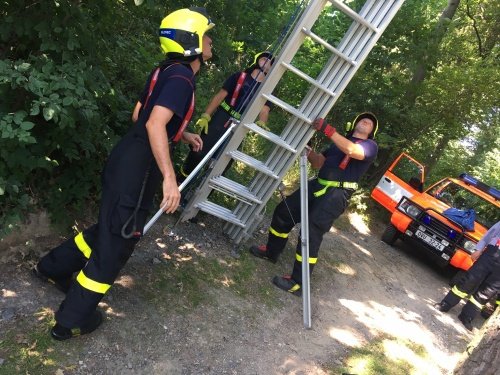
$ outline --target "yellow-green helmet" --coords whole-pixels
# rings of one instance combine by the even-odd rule
[[[202,54],[202,41],[204,33],[215,26],[211,21],[205,9],[206,8],[193,7],[178,10],[171,13],[162,20],[159,31],[159,37],[162,50],[165,54],[173,53],[180,54],[184,56],[194,56]]]
[[[347,136],[351,136],[353,134],[355,126],[360,120],[364,118],[368,118],[372,120],[373,122],[373,129],[369,136],[370,139],[374,139],[378,130],[379,125],[377,117],[371,112],[363,112],[356,116],[356,117],[352,123],[348,122],[346,126],[346,130]]]
[[[260,68],[260,67],[258,62],[260,58],[264,57],[270,60],[271,65],[273,64],[275,59],[273,55],[270,51],[264,51],[256,54],[254,57],[253,64],[252,62],[251,68]]]

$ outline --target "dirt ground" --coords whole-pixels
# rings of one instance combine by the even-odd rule
[[[449,374],[472,337],[457,319],[458,307],[446,315],[432,307],[447,291],[449,274],[442,271],[409,245],[400,241],[392,248],[379,240],[385,224],[377,221],[368,227],[355,215],[344,215],[325,237],[311,285],[312,329],[303,328],[302,300],[274,287],[270,282],[272,275],[290,273],[293,262],[294,245],[289,244],[287,251],[276,265],[253,257],[242,246],[239,260],[232,256],[233,247],[222,231],[223,222],[201,214],[199,223],[182,223],[172,229],[175,218],[164,216],[140,243],[118,280],[99,306],[106,316],[103,325],[94,333],[64,342],[56,342],[48,338],[47,331],[53,321],[53,314],[63,297],[61,292],[31,276],[29,270],[39,256],[61,239],[48,236],[36,239],[29,244],[12,248],[0,254],[0,374],[20,373],[45,374],[340,374]],[[267,221],[256,236],[256,242],[263,243]],[[377,370],[377,363],[383,363],[385,368]],[[291,243],[296,241],[295,229]]]

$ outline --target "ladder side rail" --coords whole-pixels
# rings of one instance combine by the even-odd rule
[[[266,204],[269,199],[276,189],[291,165],[295,162],[299,156],[297,152],[292,158],[288,158],[285,160],[283,160],[284,166],[281,173],[279,175],[279,179],[272,181],[268,181],[261,186],[261,190],[263,194],[261,199],[263,203],[259,205],[255,205],[244,207],[239,203],[235,211],[239,213],[235,215],[237,216],[240,221],[246,222],[252,217],[254,217],[256,212],[260,212]],[[315,131],[311,127],[307,126],[308,130],[308,138],[306,137],[301,144],[298,149],[303,149],[309,139],[313,135]],[[238,232],[237,237],[238,238],[237,243],[241,240],[240,234],[241,236],[242,231],[235,228],[234,229]],[[261,194],[258,195],[260,198]],[[252,192],[255,194],[255,191]]]
[[[305,36],[299,32],[302,27],[314,24],[319,15],[326,4],[327,0],[312,0],[302,14],[291,35],[296,35],[296,38],[291,38],[284,44],[281,55],[279,55],[268,76],[257,92],[255,97],[249,105],[243,115],[240,121],[243,123],[248,122],[254,122],[265,103],[264,93],[272,91],[279,81],[284,73],[285,69],[280,62],[284,60],[289,62],[303,43]],[[230,160],[227,151],[235,150],[241,143],[248,130],[242,136],[241,129],[245,127],[238,127],[235,133],[228,144],[223,151],[223,156],[221,156],[205,181],[209,181],[212,177],[222,173]],[[192,208],[198,202],[202,201],[208,197],[209,192],[204,182],[188,205],[182,216],[182,220],[187,220],[186,216],[193,215]]]
[[[356,55],[362,56],[364,61],[369,52],[387,26],[388,24],[399,8],[403,2],[400,1],[399,7],[393,7],[393,5],[388,6],[391,8],[392,17],[386,17],[380,11],[381,5],[384,5],[379,2],[379,8],[375,11],[382,15],[379,17],[383,20],[387,20],[389,18],[389,22],[384,25],[382,21],[376,24],[378,27],[380,23],[382,23],[381,27],[378,33],[375,37],[371,31],[365,32],[361,32],[362,28],[359,24],[353,23],[350,28],[352,30],[345,35],[348,37],[344,37],[340,44],[341,46],[338,50],[342,50],[342,46],[351,46],[355,50],[356,44],[353,45],[349,37],[353,37],[359,40],[359,39],[364,37],[368,41],[358,48],[359,53]],[[350,80],[344,77],[339,84],[342,89],[342,91]],[[251,217],[253,211],[254,211],[253,207],[247,207],[247,214],[241,217],[247,216]],[[327,77],[333,75],[329,74],[329,70],[327,66],[322,73]],[[331,108],[335,103],[336,99],[335,98],[328,103],[327,102],[327,107]],[[264,190],[274,185],[278,186],[279,182],[275,183],[270,186],[264,186],[270,184],[263,184],[262,188]],[[355,73],[361,64],[359,64],[354,70],[347,75],[352,77]],[[264,196],[260,194],[255,194],[263,198],[263,202],[267,202],[268,197]],[[333,56],[331,59],[334,64],[335,62],[334,60],[338,59],[338,56]],[[300,149],[300,147],[295,146],[295,143],[293,148]],[[270,197],[271,196],[273,189],[270,194],[265,194]],[[276,158],[276,154],[271,157]],[[338,93],[337,97],[341,95]],[[366,4],[364,8],[366,10]],[[349,36],[347,34],[353,34]],[[370,45],[370,48],[366,47]],[[363,55],[363,52],[367,52]],[[317,89],[313,91],[320,90]],[[282,174],[278,173],[280,175]]]
[[[330,103],[329,104],[333,105],[334,101],[333,101]],[[275,182],[277,186],[277,184],[280,182]],[[343,86],[342,82],[341,81],[341,86]],[[360,48],[361,51],[364,48]],[[381,3],[379,2],[378,4],[380,5]],[[364,7],[365,9],[367,8],[365,7]],[[394,10],[397,11],[397,9]],[[317,100],[316,98],[315,102]],[[280,152],[283,153],[283,151]],[[377,39],[379,38],[374,38]],[[381,34],[380,32],[379,34]],[[345,39],[347,40],[347,38]],[[346,42],[347,45],[347,41]],[[285,164],[287,164],[286,162]],[[251,209],[250,211],[252,211]],[[380,9],[380,6],[379,7]],[[395,12],[394,13],[395,15]],[[272,194],[272,191],[271,192]]]

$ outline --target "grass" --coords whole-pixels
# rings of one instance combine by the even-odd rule
[[[64,370],[69,370],[69,367],[61,364],[61,360],[63,359],[61,351],[58,347],[60,344],[52,339],[48,333],[51,326],[55,323],[51,311],[45,309],[35,314],[40,322],[34,327],[25,327],[29,324],[24,321],[20,321],[16,322],[16,327],[3,332],[0,341],[0,358],[4,358],[4,362],[0,367],[0,375],[25,374],[49,375],[57,374],[59,369]]]
[[[249,296],[269,307],[276,306],[276,299],[272,286],[267,279],[263,281],[257,276],[255,260],[250,258],[247,254],[243,254],[239,259],[228,259],[210,258],[197,255],[193,255],[189,260],[179,261],[169,261],[154,268],[149,274],[147,283],[142,284],[141,288],[144,288],[144,297],[159,307],[167,311],[173,309],[189,309],[211,301],[210,294],[210,289],[227,289],[243,299]],[[176,300],[176,304],[165,304],[165,300]]]
[[[418,362],[425,362],[427,353],[424,347],[408,341],[384,335],[379,337],[362,348],[357,348],[353,349],[344,361],[344,367],[331,367],[326,369],[331,375],[344,374],[369,375],[407,375],[418,372]]]

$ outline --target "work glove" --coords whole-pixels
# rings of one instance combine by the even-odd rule
[[[209,122],[211,121],[211,117],[208,113],[203,113],[200,117],[195,124],[195,128],[198,133],[201,134],[201,133],[208,134],[208,130]]]
[[[321,118],[317,118],[317,119],[313,121],[312,126],[315,130],[324,134],[327,138],[331,138],[331,136],[337,131],[334,127],[327,123],[325,119]]]

